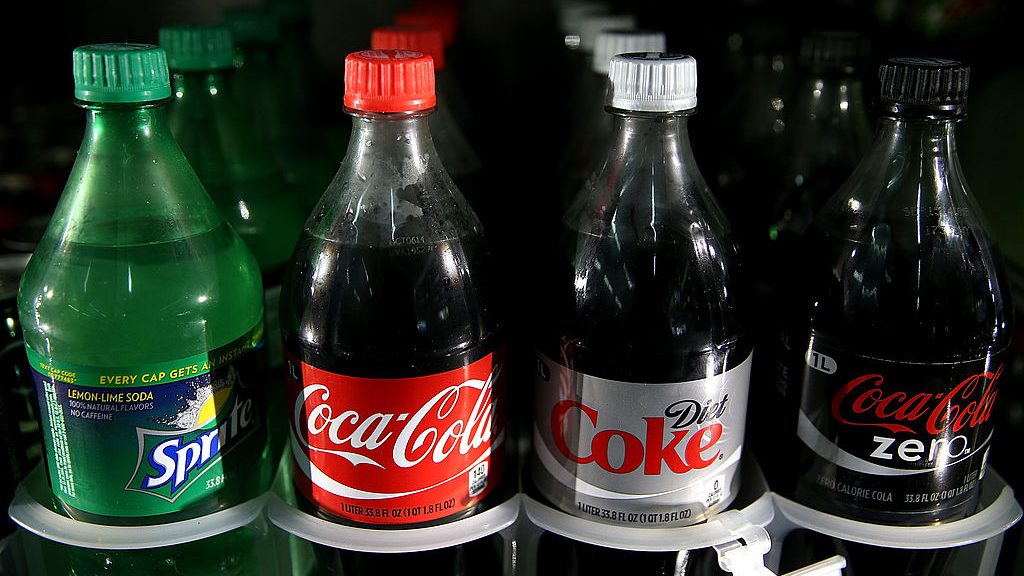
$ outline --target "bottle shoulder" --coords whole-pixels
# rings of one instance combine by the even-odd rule
[[[473,236],[482,236],[483,232],[479,219],[434,153],[422,156],[400,158],[371,156],[353,160],[347,156],[314,211],[306,227],[311,234],[325,239],[369,246],[385,246],[390,244],[436,242]]]
[[[1013,314],[1009,288],[996,247],[970,229],[961,229],[941,224],[918,227],[918,235],[898,233],[882,223],[871,227],[856,239],[831,236],[813,229],[805,243],[808,249],[802,261],[817,263],[817,272],[808,275],[809,318],[812,331],[833,338],[866,354],[884,358],[896,355],[912,361],[946,360],[953,356],[971,357],[986,350],[1006,348],[1012,332]]]
[[[282,287],[281,323],[286,342],[295,354],[304,354],[325,368],[353,375],[413,374],[431,370],[474,350],[495,347],[501,331],[497,312],[495,265],[480,236],[472,235],[441,240],[396,235],[394,242],[378,246],[320,238],[306,232],[299,243]]]
[[[205,233],[167,241],[127,245],[110,245],[69,242],[41,243],[41,252],[29,262],[21,283],[18,304],[27,346],[73,363],[95,365],[106,362],[110,365],[164,361],[193,355],[230,343],[262,322],[263,298],[261,281],[254,257],[230,228],[225,224]]]

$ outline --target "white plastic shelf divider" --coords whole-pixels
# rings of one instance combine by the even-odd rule
[[[594,545],[641,552],[668,552],[706,548],[731,543],[748,536],[752,527],[763,527],[769,524],[775,515],[770,493],[766,493],[744,508],[725,511],[716,515],[704,523],[678,528],[640,528],[624,526],[614,526],[571,515],[554,509],[527,496],[523,496],[527,516],[537,527],[573,540]]]
[[[260,497],[243,503],[199,518],[157,525],[125,526],[108,526],[78,521],[53,511],[48,505],[40,501],[35,495],[50,493],[41,466],[35,468],[17,489],[9,510],[10,518],[24,529],[45,539],[63,544],[80,547],[111,550],[126,550],[162,547],[186,543],[223,534],[250,524],[257,520],[263,512],[266,497]]]
[[[989,470],[982,485],[982,509],[967,518],[937,525],[912,527],[879,525],[842,518],[821,512],[774,494],[775,505],[781,517],[793,527],[809,529],[836,538],[881,547],[912,549],[930,549],[958,547],[984,541],[999,536],[1019,521],[1022,516],[1022,507],[1015,499],[1013,491],[995,471]]]
[[[270,494],[267,511],[269,520],[280,529],[304,540],[334,548],[360,552],[383,553],[399,553],[418,552],[460,545],[497,533],[513,525],[518,518],[520,509],[519,494],[494,507],[463,519],[437,526],[401,530],[362,528],[342,525],[318,518],[294,508],[275,495]]]

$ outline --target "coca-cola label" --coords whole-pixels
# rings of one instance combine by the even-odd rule
[[[366,524],[395,525],[431,522],[466,511],[487,495],[498,482],[502,471],[504,442],[502,355],[496,351],[452,371],[409,378],[370,378],[349,376],[322,370],[286,354],[291,417],[291,450],[296,468],[295,481],[300,492],[318,508],[343,519]]]
[[[983,475],[993,432],[993,416],[1001,382],[1007,368],[1005,352],[966,361],[945,363],[906,363],[846,353],[821,337],[814,337],[807,348],[797,434],[810,455],[811,465],[800,481],[800,494],[812,500],[825,498],[840,508],[867,508],[899,514],[929,513],[959,506],[972,498]]]
[[[613,381],[578,372],[539,354],[535,404],[533,478],[537,487],[551,502],[572,513],[619,524],[645,526],[682,526],[697,522],[732,502],[738,487],[751,363],[750,355],[738,365],[710,378],[676,383],[642,383]]]

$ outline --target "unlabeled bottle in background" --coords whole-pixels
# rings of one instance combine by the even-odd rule
[[[261,271],[265,295],[265,326],[268,334],[275,335],[267,342],[271,369],[283,371],[283,360],[280,348],[278,314],[281,279],[305,220],[305,214],[292,196],[280,169],[246,117],[232,81],[234,49],[230,31],[225,27],[178,26],[161,28],[160,43],[167,53],[174,95],[168,114],[170,127],[183,152],[223,216],[254,254]],[[271,389],[281,397],[270,402],[272,461],[277,462],[284,444],[285,419],[283,387]]]
[[[789,23],[780,21],[782,10],[777,14],[756,18],[748,16],[738,33],[733,35],[739,56],[731,62],[739,67],[731,77],[738,84],[718,90],[729,94],[721,105],[715,107],[719,114],[713,131],[707,131],[713,153],[707,157],[716,190],[716,197],[733,226],[741,246],[753,243],[759,235],[758,221],[771,210],[774,198],[770,177],[784,166],[787,154],[787,118],[796,81],[796,46],[791,44]]]
[[[545,304],[537,321],[538,371],[535,388],[533,482],[544,499],[566,512],[610,524],[652,527],[682,526],[695,523],[728,506],[737,495],[752,347],[745,321],[736,249],[725,222],[694,161],[687,133],[687,119],[696,107],[696,63],[691,56],[651,53],[618,55],[611,59],[612,96],[609,110],[614,116],[614,136],[600,168],[566,214],[556,276],[545,279]]]
[[[303,211],[308,212],[315,206],[334,169],[333,164],[327,157],[317,131],[310,127],[300,101],[286,87],[288,77],[280,68],[279,46],[281,35],[279,22],[267,8],[235,7],[225,11],[223,16],[224,24],[231,29],[237,47],[235,64],[238,69],[233,81],[236,85],[236,91],[249,117],[283,170],[286,179]]]
[[[608,147],[613,127],[612,116],[604,111],[610,96],[608,73],[610,58],[618,54],[633,52],[664,52],[666,48],[665,33],[655,31],[607,30],[597,33],[590,70],[603,87],[590,100],[577,103],[579,107],[576,113],[579,120],[571,135],[559,172],[565,175],[564,187],[561,193],[559,211],[563,213],[573,198],[583,187],[586,180],[591,174],[601,156]]]
[[[561,81],[560,88],[567,96],[557,98],[552,104],[556,113],[546,125],[548,137],[557,136],[559,152],[563,150],[567,142],[566,136],[571,133],[578,103],[567,95],[576,94],[575,87],[581,79],[585,79],[584,73],[588,71],[585,55],[579,50],[579,38],[581,34],[581,24],[584,16],[609,13],[608,5],[598,2],[568,1],[558,3],[554,16],[557,20],[549,30],[553,37],[547,45],[552,54],[552,63],[546,71],[547,77]],[[556,169],[554,162],[550,168]]]
[[[607,99],[608,84],[606,78],[593,72],[594,51],[597,39],[601,32],[608,30],[636,30],[636,16],[629,14],[608,14],[602,11],[584,15],[575,25],[576,32],[573,36],[578,43],[574,45],[566,44],[566,51],[572,55],[569,74],[557,80],[558,92],[561,96],[567,117],[558,125],[563,131],[552,134],[557,140],[558,155],[551,159],[551,165],[557,177],[556,182],[542,198],[544,203],[553,205],[552,209],[542,211],[534,216],[538,221],[535,244],[539,248],[548,250],[558,243],[561,226],[560,220],[568,203],[580,191],[568,189],[569,183],[564,180],[573,177],[570,160],[576,134],[593,134],[594,115],[590,111],[594,102],[600,103]],[[544,278],[549,278],[553,272],[544,268],[549,264],[553,264],[554,259],[540,259],[540,263],[531,261],[532,273]],[[591,157],[597,162],[604,151],[599,149]],[[590,170],[594,168],[593,164],[583,169]],[[600,143],[588,143],[596,147]]]
[[[761,406],[773,406],[752,415],[757,426],[771,426],[783,412],[790,418],[796,418],[798,395],[789,395],[791,402],[785,406],[774,403],[788,395],[773,391],[775,385],[785,385],[788,379],[777,372],[786,370],[786,365],[778,362],[779,326],[798,303],[799,288],[804,279],[803,268],[808,264],[801,259],[800,239],[820,209],[850,175],[871,144],[871,129],[867,115],[860,68],[866,49],[864,38],[853,32],[816,32],[805,37],[801,49],[801,73],[794,104],[787,113],[788,157],[772,174],[765,174],[763,194],[771,197],[772,210],[750,216],[758,229],[748,246],[755,290],[759,356],[753,379],[758,384],[753,395]],[[773,488],[789,492],[781,483],[792,479],[793,450],[780,450],[779,438],[759,434],[752,437],[754,447],[763,457],[759,460]]]
[[[290,93],[290,99],[297,103],[309,124],[317,120],[316,113],[320,111],[318,106],[314,106],[314,102],[318,103],[323,100],[318,79],[317,61],[312,49],[312,23],[310,0],[270,0],[264,5],[277,21],[280,33],[277,52],[277,67],[280,71],[284,80],[282,88]]]
[[[481,174],[480,160],[451,114],[446,90],[457,87],[446,73],[446,64],[441,31],[431,26],[406,26],[377,27],[371,34],[371,50],[396,49],[418,51],[433,57],[435,73],[437,106],[428,119],[431,135],[444,167],[463,193],[478,212],[483,206]]]
[[[843,517],[889,524],[929,524],[961,518],[974,512],[992,438],[995,400],[1007,366],[1013,312],[999,257],[966,186],[957,155],[955,124],[964,117],[969,70],[957,62],[926,58],[891,59],[880,68],[882,117],[872,148],[817,217],[806,238],[805,297],[800,308],[789,311],[787,372],[783,390],[799,399],[799,416],[786,427],[801,439],[795,497],[805,504]]]
[[[394,26],[423,26],[436,29],[441,32],[443,44],[446,49],[455,43],[458,29],[458,14],[449,10],[411,10],[396,13],[393,19]]]
[[[861,68],[866,54],[866,39],[854,32],[815,32],[804,38],[800,55],[800,78],[793,106],[787,117],[789,141],[787,162],[782,171],[781,189],[776,193],[775,206],[769,223],[759,244],[767,240],[774,243],[792,242],[805,232],[822,206],[846,180],[870,146],[872,137],[864,94]]]
[[[448,176],[431,141],[428,117],[435,104],[432,59],[416,51],[362,51],[347,56],[345,105],[354,117],[354,133],[342,166],[303,233],[283,288],[281,316],[287,363],[296,487],[304,507],[332,521],[398,528],[449,521],[478,511],[487,497],[500,498],[505,456],[504,341],[496,310],[494,270],[479,221]],[[433,569],[453,572],[466,547],[444,548]],[[359,555],[338,551],[340,565]],[[328,432],[323,422],[336,422]]]
[[[459,81],[476,82],[480,79],[472,75],[475,70],[467,70],[468,77],[462,78],[459,71],[460,61],[459,43],[461,20],[461,8],[453,2],[415,2],[411,10],[396,13],[393,19],[393,25],[401,27],[424,27],[438,30],[442,36],[443,62],[443,71],[436,70],[436,84],[439,100],[442,96],[447,101],[444,105],[447,109],[446,113],[453,117],[464,133],[468,130],[475,130],[471,103],[466,99]],[[457,167],[447,165],[447,158],[443,158],[450,172]],[[435,133],[435,138],[438,142],[440,152],[440,141]],[[435,53],[429,52],[433,58]]]
[[[609,14],[600,12],[587,14],[581,18],[576,26],[579,30],[573,35],[578,43],[574,45],[568,44],[570,37],[566,38],[568,51],[573,55],[570,74],[562,93],[568,102],[569,122],[568,126],[569,132],[562,137],[567,139],[581,130],[586,130],[584,123],[593,118],[586,115],[587,103],[604,98],[607,85],[605,77],[593,74],[593,62],[597,39],[600,33],[609,30],[629,31],[637,29],[637,18],[631,14]]]

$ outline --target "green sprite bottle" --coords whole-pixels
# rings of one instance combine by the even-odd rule
[[[77,48],[73,57],[76,100],[87,112],[86,134],[60,202],[43,237],[22,278],[18,304],[26,348],[38,392],[47,470],[55,499],[71,517],[106,524],[153,524],[198,516],[251,498],[266,490],[270,478],[264,404],[266,374],[263,341],[263,294],[257,263],[240,238],[222,218],[171,134],[165,111],[171,92],[164,50],[149,45],[107,44]]]

